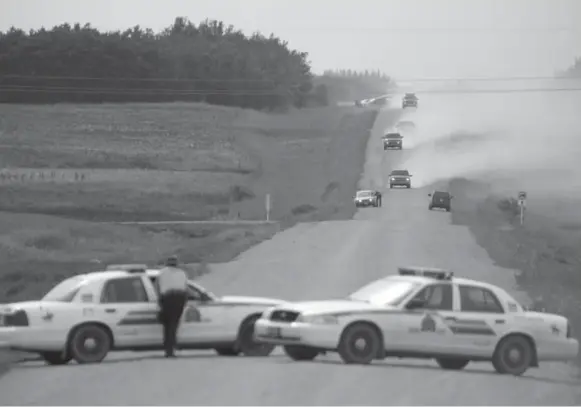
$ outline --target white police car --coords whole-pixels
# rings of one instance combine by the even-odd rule
[[[50,364],[65,364],[73,359],[79,363],[96,363],[102,361],[111,350],[161,350],[163,339],[162,327],[158,320],[158,304],[154,282],[160,270],[147,269],[142,265],[119,265],[108,267],[106,271],[78,275],[67,279],[58,284],[40,300],[0,305],[0,342],[5,342],[13,349],[39,353]],[[276,346],[255,342],[253,336],[254,324],[264,310],[283,302],[275,299],[251,297],[216,296],[190,280],[188,286],[188,301],[178,333],[178,347],[182,349],[214,349],[221,355],[268,356]]]
[[[499,373],[521,375],[530,367],[538,367],[539,361],[558,361],[576,358],[578,351],[578,341],[572,337],[571,328],[567,319],[559,315],[527,311],[505,290],[487,283],[453,277],[452,273],[444,270],[418,267],[399,268],[399,273],[373,282],[352,294],[347,299],[289,303],[268,309],[255,324],[255,337],[266,343],[283,345],[287,355],[295,360],[313,360],[320,352],[337,351],[345,363],[368,364],[374,360],[389,357],[406,357],[435,359],[443,369],[461,370],[471,361],[490,361]]]

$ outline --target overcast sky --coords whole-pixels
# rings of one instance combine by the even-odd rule
[[[315,71],[319,72],[326,68],[380,69],[400,79],[435,77],[547,76],[570,65],[576,56],[581,56],[581,0],[1,0],[0,29],[5,30],[12,26],[25,29],[54,26],[61,23],[88,22],[99,29],[114,30],[139,25],[159,30],[171,24],[176,16],[185,16],[196,23],[206,18],[221,20],[249,33],[257,30],[267,34],[272,33],[288,41],[293,48],[308,52]]]

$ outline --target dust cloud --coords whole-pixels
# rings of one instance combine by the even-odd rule
[[[417,92],[419,99],[419,106],[417,110],[406,109],[402,120],[414,121],[417,131],[404,136],[405,159],[402,165],[414,175],[414,185],[420,187],[457,177],[488,181],[497,189],[515,194],[520,189],[537,196],[578,196],[581,200],[581,81],[556,80],[552,81],[519,81],[498,83],[482,82],[478,83],[432,84]],[[530,91],[530,89],[579,89],[580,91]],[[460,93],[468,90],[485,91],[477,93]],[[393,100],[399,102],[402,96],[396,95]]]

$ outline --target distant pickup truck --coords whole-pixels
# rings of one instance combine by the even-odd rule
[[[402,108],[411,107],[417,107],[418,105],[418,100],[417,96],[413,93],[406,93],[403,98],[402,103]]]
[[[402,149],[402,145],[403,137],[399,132],[389,132],[383,136],[383,148],[384,150],[393,149],[397,149],[401,150]]]

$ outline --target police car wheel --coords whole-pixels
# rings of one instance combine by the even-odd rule
[[[534,354],[534,350],[529,340],[521,335],[512,335],[505,338],[498,344],[492,359],[493,366],[498,373],[505,374],[510,374],[516,376],[522,375],[532,365]]]
[[[283,347],[283,349],[286,355],[290,358],[295,361],[310,361],[316,358],[320,354],[319,350],[308,346],[296,345],[287,345]]]
[[[233,347],[222,347],[220,348],[215,348],[216,353],[221,356],[238,356],[241,352]]]
[[[88,324],[79,327],[73,332],[70,343],[70,352],[73,359],[79,364],[98,363],[102,361],[107,355],[111,347],[112,342],[109,334],[103,327],[92,324]]]
[[[52,351],[50,352],[42,352],[40,355],[47,364],[52,365],[64,365],[71,361],[73,357],[67,354],[63,356],[63,351]]]
[[[265,357],[270,355],[276,346],[271,344],[257,342],[254,338],[254,325],[259,316],[256,316],[244,321],[239,331],[238,342],[238,348],[244,356],[257,357]]]
[[[367,323],[357,323],[346,328],[342,334],[338,348],[338,352],[344,363],[351,364],[370,364],[378,355],[382,346],[381,339],[375,327]]]
[[[457,358],[443,358],[439,359],[436,359],[436,361],[441,368],[448,370],[460,370],[466,367],[470,361],[466,359]]]

